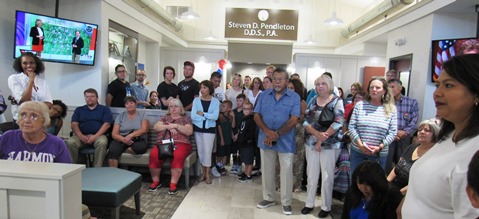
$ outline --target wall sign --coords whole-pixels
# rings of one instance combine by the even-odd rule
[[[225,38],[239,38],[262,39],[285,40],[297,41],[298,17],[298,10],[292,10],[262,9],[234,8],[226,8],[225,25]]]

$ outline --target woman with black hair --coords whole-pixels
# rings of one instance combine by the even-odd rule
[[[50,125],[46,128],[46,132],[54,135],[58,135],[59,132],[62,127],[63,123],[63,119],[66,117],[67,111],[67,106],[60,100],[53,100],[53,104],[51,108],[49,109],[50,121],[51,119]]]
[[[402,196],[399,189],[389,184],[386,178],[384,170],[376,161],[366,160],[361,163],[354,171],[352,177],[352,183],[346,195],[341,219],[392,219],[397,218],[396,209],[400,202],[401,202]]]
[[[21,53],[21,56],[15,59],[13,63],[13,68],[18,74],[13,74],[8,77],[8,86],[11,91],[13,99],[12,102],[16,102],[18,105],[12,105],[12,114],[15,121],[18,119],[18,106],[24,102],[29,101],[41,101],[47,104],[49,108],[52,106],[52,99],[49,87],[45,79],[38,77],[45,69],[43,62],[31,52]]]
[[[467,166],[474,153],[479,150],[479,86],[479,54],[469,54],[454,57],[442,64],[443,69],[436,82],[436,89],[433,95],[438,117],[441,118],[441,128],[437,137],[438,143],[427,152],[422,158],[415,162],[410,171],[408,190],[401,211],[403,218],[433,218],[437,219],[462,218],[476,218],[479,214],[479,210],[472,207],[466,195],[466,178]]]

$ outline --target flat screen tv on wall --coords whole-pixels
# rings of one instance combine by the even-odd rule
[[[432,74],[431,81],[435,82],[439,76],[442,70],[442,63],[448,60],[452,57],[457,55],[466,54],[479,53],[479,38],[462,38],[458,39],[453,39],[433,40],[432,43]]]
[[[17,10],[16,13],[14,50],[13,54],[14,58],[18,57],[25,52],[31,52],[35,54],[44,61],[85,65],[93,66],[96,58],[96,45],[98,25],[77,21],[59,18]],[[40,29],[36,27],[36,23],[41,21],[42,25]],[[79,34],[77,37],[77,30]]]

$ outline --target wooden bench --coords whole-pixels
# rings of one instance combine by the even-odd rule
[[[153,129],[153,127],[166,112],[165,110],[164,110],[137,109],[147,112],[147,117],[150,123],[150,130],[148,133],[148,149],[146,153],[139,155],[135,155],[127,153],[123,153],[119,159],[119,163],[120,167],[127,169],[131,166],[148,167],[149,163],[149,157],[151,149],[155,146],[155,143],[157,139],[157,133]],[[190,137],[190,141],[192,145],[192,151],[186,158],[184,162],[183,175],[185,179],[185,184],[187,188],[190,186],[190,175],[196,176],[196,171],[194,171],[196,167],[197,161],[196,145],[193,134]],[[170,160],[166,160],[163,164],[162,168],[162,172],[167,174],[170,170]],[[112,113],[114,119],[122,112],[126,110],[123,108],[111,108]]]

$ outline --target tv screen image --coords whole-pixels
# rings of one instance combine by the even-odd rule
[[[442,70],[442,63],[457,55],[468,54],[474,54],[479,53],[479,38],[462,38],[460,39],[455,39],[433,40],[432,43],[432,76],[431,81],[435,82],[439,76]]]
[[[16,10],[16,17],[15,39],[14,52],[14,58],[18,57],[25,52],[31,52],[38,55],[44,61],[67,63],[86,65],[94,65],[96,49],[96,44],[98,25],[43,15]],[[43,48],[38,47],[40,41],[34,42],[34,38],[29,35],[35,36],[38,32],[35,27],[37,19],[42,20],[43,38]],[[72,52],[74,43],[77,47],[76,52]],[[72,56],[72,53],[79,54],[79,61],[78,57]],[[76,35],[77,30],[80,34],[78,39]],[[83,48],[80,49],[81,41],[83,41]]]

